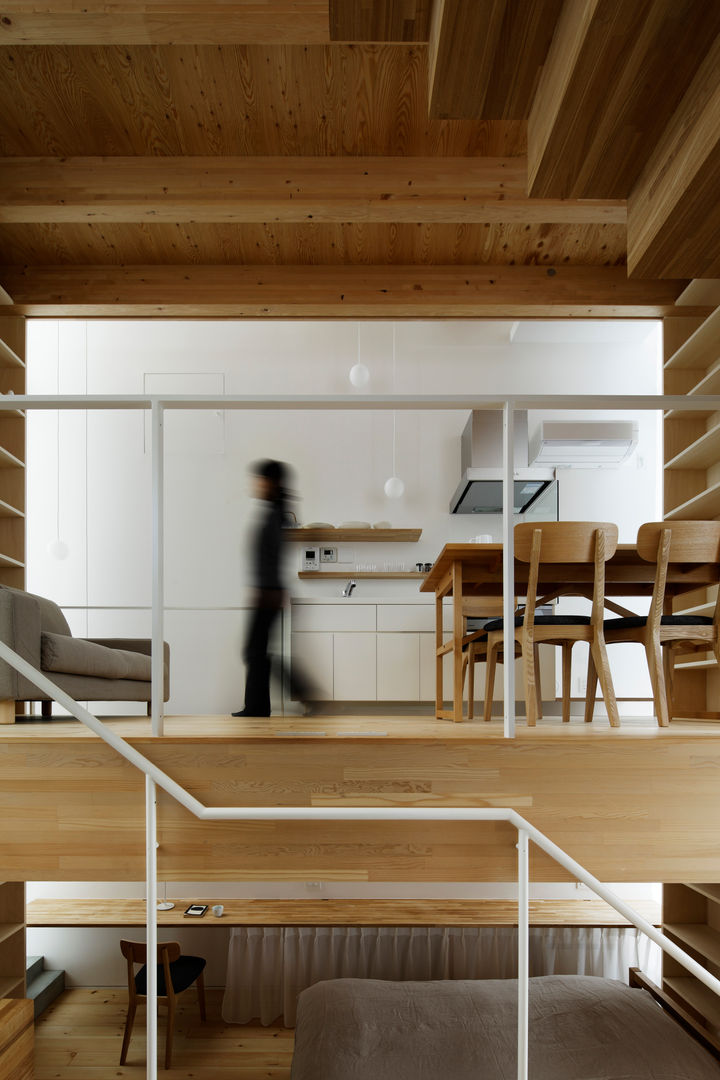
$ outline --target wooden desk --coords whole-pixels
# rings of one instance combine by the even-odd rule
[[[453,927],[517,926],[517,903],[509,900],[388,899],[252,900],[233,899],[198,901],[194,902],[224,903],[223,917],[214,917],[210,910],[201,918],[183,918],[183,911],[193,899],[175,899],[175,909],[157,912],[158,927],[214,926],[430,926]],[[27,927],[144,927],[146,916],[145,901],[137,899],[71,900],[37,899],[27,905]],[[602,900],[581,898],[566,900],[530,900],[530,923],[534,926],[628,926],[627,920]],[[660,905],[651,901],[633,901],[631,906],[656,926],[660,924]]]
[[[502,596],[502,544],[451,543],[445,546],[420,587],[420,591],[436,593],[436,718],[462,721],[462,668],[463,598],[473,596]],[[606,564],[606,596],[652,596],[655,566],[639,557],[634,544],[619,544],[614,555]],[[548,598],[563,595],[591,596],[593,565],[559,564],[541,565],[538,589]],[[670,599],[683,593],[718,583],[718,567],[713,564],[695,564],[687,566],[670,564],[666,594]],[[444,711],[442,659],[449,651],[453,656],[453,708]],[[453,597],[453,639],[447,645],[443,643],[442,602],[447,595]],[[522,596],[528,580],[529,564],[515,559],[515,595]]]

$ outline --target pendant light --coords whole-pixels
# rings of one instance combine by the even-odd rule
[[[392,475],[385,481],[384,488],[385,495],[389,498],[397,499],[402,497],[405,491],[405,485],[402,479],[397,475],[396,464],[396,413],[393,409],[392,465]],[[395,392],[396,384],[396,328],[393,322],[393,392]]]
[[[349,380],[353,387],[357,389],[361,389],[368,385],[370,377],[370,372],[368,368],[360,359],[360,325],[358,322],[357,327],[357,360],[350,370],[349,375]]]

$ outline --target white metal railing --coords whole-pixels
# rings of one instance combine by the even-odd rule
[[[274,807],[207,807],[199,801],[8,646],[0,640],[0,657],[60,704],[145,775],[146,811],[146,876],[148,957],[155,957],[157,949],[157,820],[156,786],[163,790],[201,820],[255,821],[259,820],[318,821],[505,821],[518,831],[518,999],[517,1080],[528,1080],[529,974],[529,841],[533,843],[618,912],[712,991],[720,997],[720,981],[512,808]],[[157,965],[149,961],[147,965],[147,1079],[157,1080]]]
[[[505,625],[511,625],[513,614],[513,416],[517,409],[600,410],[633,411],[679,409],[688,411],[720,409],[720,397],[672,395],[349,395],[257,395],[224,397],[173,395],[0,395],[0,409],[79,410],[115,409],[150,410],[152,414],[151,454],[153,542],[152,609],[152,733],[163,735],[163,704],[164,572],[163,419],[165,410],[450,410],[503,409],[503,592]],[[58,702],[146,776],[146,845],[147,939],[149,956],[155,955],[157,942],[157,859],[156,786],[163,789],[197,817],[206,820],[389,820],[506,821],[518,830],[518,1079],[528,1080],[528,845],[532,841],[627,919],[719,996],[720,982],[512,809],[448,808],[444,809],[400,808],[206,807],[1,641],[0,656]],[[157,968],[152,962],[148,964],[147,1053],[147,1080],[157,1080]],[[511,739],[515,732],[514,664],[504,664],[504,735]]]
[[[151,709],[153,735],[163,735],[163,720],[164,552],[164,452],[163,419],[165,410],[452,410],[497,409],[503,410],[503,613],[506,625],[511,625],[514,611],[513,553],[513,415],[518,409],[595,410],[609,409],[634,412],[652,410],[681,409],[688,411],[720,409],[720,396],[713,395],[450,395],[230,395],[221,397],[177,395],[9,395],[0,397],[0,410],[32,409],[47,410],[150,410],[152,414],[151,464],[152,476],[152,676]],[[506,663],[503,667],[504,693],[504,736],[512,739],[515,734],[515,665]]]

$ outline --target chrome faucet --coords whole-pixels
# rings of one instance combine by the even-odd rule
[[[356,582],[353,580],[349,580],[344,588],[342,592],[342,597],[350,597],[353,591],[356,587]]]

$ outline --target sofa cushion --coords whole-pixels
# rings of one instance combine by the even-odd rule
[[[63,634],[46,632],[41,635],[41,670],[49,672],[57,672],[111,679],[128,679],[149,681],[151,677],[151,657],[126,650],[109,648],[95,643]]]

